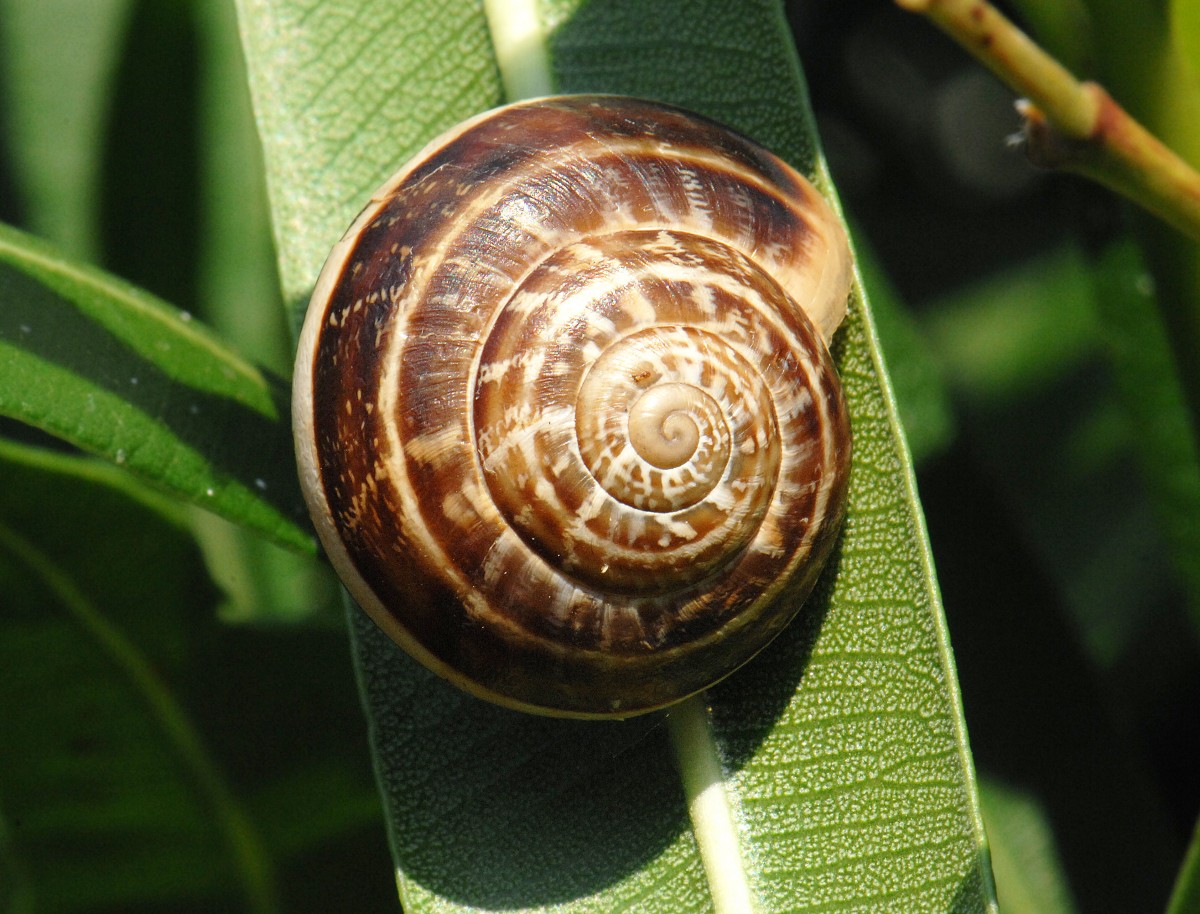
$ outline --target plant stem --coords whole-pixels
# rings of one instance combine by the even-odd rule
[[[1080,81],[984,0],[895,0],[900,7],[925,15],[1026,99],[1018,106],[1025,119],[1029,155],[1037,164],[1078,172],[1114,190],[1200,241],[1200,174],[1151,134],[1095,83]]]
[[[484,0],[484,7],[507,101],[512,102],[552,94],[553,86],[545,37],[537,5],[533,0]]]
[[[742,855],[739,836],[725,783],[725,777],[712,735],[707,708],[702,693],[668,709],[667,720],[671,743],[687,800],[694,833],[711,892],[714,910],[720,914],[751,914],[754,910],[753,896]]]

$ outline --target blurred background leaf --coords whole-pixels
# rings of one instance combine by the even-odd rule
[[[0,549],[3,578],[3,725],[0,729],[0,795],[31,873],[39,903],[52,910],[90,911],[178,898],[194,899],[240,883],[247,909],[260,912],[276,910],[274,878],[262,844],[184,708],[159,671],[176,675],[203,640],[194,624],[211,605],[213,595],[191,555],[190,537],[129,488],[125,477],[104,466],[6,445],[2,453],[4,479]],[[73,507],[81,503],[94,510],[83,516]]]
[[[1072,899],[1057,851],[1053,831],[1038,801],[990,781],[982,781],[980,785],[981,798],[988,827],[993,867],[998,883],[1004,890],[1004,914],[1074,914],[1079,910]]]
[[[129,633],[188,711],[280,876],[282,907],[294,911],[381,910],[395,899],[390,867],[335,587],[325,565],[271,545],[205,513],[168,509],[166,521],[155,520],[161,501],[130,484],[128,476],[81,462],[38,489],[40,513],[13,514],[13,491],[0,512],[0,523],[19,523],[24,534],[47,536],[46,550],[89,599],[141,629]],[[227,4],[163,2],[25,4],[15,0],[0,13],[0,47],[21,51],[0,56],[0,219],[34,228],[77,255],[92,257],[170,300],[235,339],[239,348],[280,371],[289,370],[263,187],[233,11]],[[158,817],[134,818],[103,778],[108,775],[86,755],[82,766],[72,736],[42,725],[43,737],[21,742],[21,765],[0,765],[0,811],[8,827],[0,849],[0,870],[24,877],[9,884],[14,910],[181,911],[239,908],[231,867],[213,856],[214,817],[194,803],[165,805]],[[40,692],[15,691],[17,666],[8,663],[0,675],[0,727],[16,734],[16,712],[33,727],[88,695],[65,678]],[[147,726],[136,697],[106,686],[118,707],[111,715],[86,715],[87,731],[108,748],[126,746],[136,774],[150,758],[134,736]],[[122,844],[79,829],[104,814],[100,807],[36,825],[12,815],[31,806],[66,809],[85,800],[64,777],[73,770],[113,795],[109,825],[123,834]],[[61,610],[22,567],[13,585],[8,557],[0,605],[5,642],[17,647],[14,598],[48,626]],[[192,834],[205,844],[158,867],[139,867],[136,847],[162,855],[186,846]],[[53,450],[64,447],[27,426],[4,421],[0,433]],[[135,588],[168,587],[155,599],[129,604],[121,597]],[[286,431],[284,452],[273,471],[295,484]],[[44,646],[65,663],[82,649],[44,639]],[[37,781],[6,779],[8,771],[41,771]],[[232,630],[216,621],[218,611],[244,624]],[[231,448],[250,448],[229,426]],[[154,831],[174,820],[169,842]],[[97,877],[90,887],[74,880],[77,873]],[[289,623],[322,619],[307,631]],[[68,152],[79,161],[71,166],[56,164]],[[189,545],[200,529],[204,552]],[[311,548],[306,527],[299,544]]]
[[[0,640],[0,805],[7,818],[13,867],[24,872],[37,911],[212,910],[215,897],[248,910],[331,910],[350,898],[373,904],[391,894],[386,853],[378,832],[378,806],[349,679],[311,675],[311,671],[345,667],[342,633],[272,633],[224,629],[212,615],[218,594],[208,578],[180,508],[139,489],[127,475],[104,463],[8,444],[0,446],[6,485],[0,495],[0,621],[6,636]],[[375,860],[375,881],[353,872],[339,876],[347,860]]]
[[[0,108],[12,176],[24,200],[27,229],[56,242],[67,255],[93,261],[99,254],[99,206],[104,145],[113,104],[111,89],[133,0],[48,0],[34,4],[18,0],[1,0],[0,5],[0,82],[5,88],[4,104]]]
[[[1080,179],[1034,172],[1005,140],[1019,127],[1009,94],[951,42],[886,3],[850,10],[806,3],[795,19],[805,61],[823,62],[813,73],[814,98],[835,179],[883,268],[912,310],[950,389],[956,419],[954,440],[919,466],[919,482],[945,597],[976,764],[982,781],[1020,792],[1052,832],[1068,891],[1082,911],[1161,910],[1200,800],[1200,785],[1187,769],[1200,741],[1192,698],[1200,686],[1191,563],[1196,512],[1188,506],[1196,478],[1187,391],[1163,349],[1162,315],[1196,307],[1196,295],[1185,292],[1189,254],[1167,235],[1168,257],[1152,250],[1164,234]],[[1155,4],[1027,3],[1009,4],[1084,76],[1131,72],[1149,95],[1171,93],[1171,67],[1156,58]],[[1177,118],[1183,148],[1196,139],[1195,119]],[[1002,910],[1012,869],[996,865]],[[1121,16],[1139,20],[1125,36]]]

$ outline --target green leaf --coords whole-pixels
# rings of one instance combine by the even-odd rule
[[[1198,820],[1195,827],[1167,908],[1167,914],[1187,914],[1196,910],[1200,905],[1200,820]]]
[[[175,311],[146,293],[97,270],[65,260],[49,246],[11,228],[0,226],[0,414],[21,420],[122,465],[163,490],[222,515],[292,548],[311,551],[313,546],[294,472],[287,393],[283,386],[238,357],[186,313]]]
[[[282,311],[261,152],[251,106],[235,11],[232,3],[192,3],[200,26],[202,159],[201,165],[203,230],[200,254],[200,299],[204,320],[223,338],[237,341],[240,349],[256,363],[289,375],[292,357],[291,337]]]
[[[88,459],[63,457],[0,442],[0,594],[0,805],[11,826],[9,838],[24,864],[41,911],[112,910],[166,900],[213,898],[239,882],[248,910],[274,910],[271,868],[255,833],[170,682],[189,664],[200,641],[194,623],[208,615],[215,595],[205,583],[190,536],[155,499],[146,499],[123,472]]]
[[[269,910],[275,908],[270,871],[277,867],[280,902],[291,912],[342,910],[348,897],[365,910],[380,910],[394,892],[380,823],[380,813],[340,631],[228,628],[214,620],[215,593],[187,527],[187,510],[139,485],[127,473],[93,458],[60,456],[0,441],[0,468],[7,483],[0,492],[0,912],[10,891],[14,905],[36,897],[38,912],[81,911]]]
[[[284,295],[294,327],[298,327],[322,261],[368,197],[406,156],[461,118],[500,101],[499,81],[483,16],[474,3],[423,0],[394,4],[382,12],[350,0],[238,0],[253,99],[263,143]]]
[[[696,706],[622,723],[586,723],[541,719],[491,707],[454,690],[404,656],[355,609],[350,618],[405,910],[410,914],[464,910],[666,911],[728,910],[716,870],[732,871],[763,912],[822,908],[983,911],[995,908],[952,662],[905,445],[865,304],[858,295],[834,346],[851,406],[856,446],[847,524],[840,552],[800,622],[752,664],[706,696],[712,711],[680,723]],[[407,2],[378,17],[367,3],[242,0],[239,6],[268,171],[286,298],[295,309],[307,295],[327,250],[381,180],[440,130],[500,100],[500,84],[483,17],[472,3]],[[574,3],[545,3],[533,24],[547,31],[555,90],[624,92],[678,103],[740,127],[828,185],[782,9],[776,3]],[[725,829],[687,811],[704,805],[696,788],[697,754],[715,758],[711,788],[731,825]],[[716,840],[732,840],[741,852],[715,863],[708,851]],[[684,754],[687,790],[671,759]]]
[[[922,323],[941,362],[948,381],[974,403],[985,405],[1011,402],[1025,393],[1041,389],[1077,367],[1081,360],[1096,350],[1095,316],[1084,257],[1076,247],[1065,247],[1034,260],[1009,269],[931,304]]]
[[[999,898],[1006,914],[1075,914],[1076,910],[1046,814],[1035,799],[998,783],[981,778],[980,789],[982,806],[990,840]]]

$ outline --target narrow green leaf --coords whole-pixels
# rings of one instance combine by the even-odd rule
[[[252,531],[206,511],[196,511],[191,519],[193,533],[204,554],[208,572],[224,597],[218,609],[218,617],[225,623],[273,626],[277,625],[314,624],[340,627],[342,623],[339,586],[332,569],[317,556],[294,552],[255,535]]]
[[[261,151],[250,102],[236,16],[232,3],[193,3],[199,25],[201,55],[202,199],[202,226],[200,261],[200,299],[204,320],[223,338],[237,341],[240,350],[257,363],[286,376],[291,371],[292,341],[282,310]]]
[[[188,534],[114,468],[87,459],[64,457],[0,442],[0,465],[6,485],[0,489],[0,671],[0,805],[13,823],[11,839],[25,861],[40,910],[69,911],[114,910],[152,901],[220,896],[239,882],[248,911],[275,911],[270,866],[255,833],[165,674],[179,669],[196,645],[189,623],[209,612],[214,594],[197,579],[198,560]]]
[[[165,491],[222,515],[292,548],[312,551],[313,545],[294,474],[287,389],[234,354],[185,312],[175,311],[146,293],[97,270],[64,259],[49,246],[11,228],[0,226],[0,414],[21,420],[122,465]]]
[[[401,162],[433,136],[467,116],[500,101],[500,85],[481,9],[474,3],[415,0],[384,5],[348,0],[238,0],[252,92],[266,155],[267,174],[284,294],[294,326],[299,326],[313,283],[328,252],[368,197]]]
[[[980,786],[982,806],[990,840],[999,898],[1006,914],[1075,914],[1077,907],[1072,898],[1045,810],[1033,798],[1000,784],[982,779]]]
[[[689,706],[704,726],[676,726],[675,745],[713,751],[719,773],[679,779],[662,716],[600,724],[546,720],[493,708],[459,693],[406,658],[356,610],[350,616],[405,911],[514,910],[684,912],[739,909],[719,891],[707,853],[716,833],[729,838],[729,829],[688,820],[706,782],[723,796],[739,853],[730,865],[764,911],[832,909],[988,911],[994,902],[951,658],[908,458],[865,304],[858,295],[834,345],[853,414],[856,449],[849,515],[840,553],[801,622],[744,670],[708,695],[712,713]],[[374,15],[370,3],[243,0],[241,10],[289,303],[304,298],[327,249],[379,181],[439,130],[498,101],[498,82],[479,11],[471,4],[400,3],[391,17]],[[576,3],[564,0],[541,6],[555,90],[624,92],[678,103],[738,126],[828,185],[783,13],[778,3]],[[391,89],[386,116],[376,118],[383,90]],[[367,49],[388,47],[387,62]],[[307,215],[324,227],[316,239]]]

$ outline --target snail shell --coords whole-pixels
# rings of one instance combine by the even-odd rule
[[[841,224],[817,191],[788,165],[744,138],[695,115],[642,100],[576,95],[511,105],[475,117],[434,141],[385,185],[332,252],[313,293],[294,373],[294,423],[301,478],[321,542],[354,598],[385,632],[428,667],[482,698],[527,711],[577,717],[625,717],[678,701],[728,675],[766,645],[800,609],[832,547],[843,511],[849,456],[847,412],[826,344],[845,312],[851,259]]]

